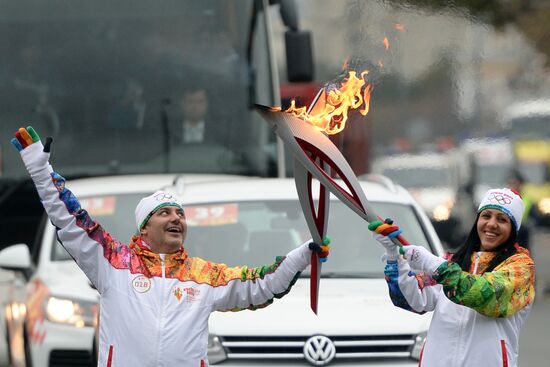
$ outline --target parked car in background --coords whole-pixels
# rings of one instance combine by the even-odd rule
[[[525,181],[522,188],[522,193],[532,204],[534,209],[532,213],[536,223],[550,228],[550,99],[545,99],[526,101],[519,101],[509,106],[502,113],[500,121],[512,143],[516,161],[516,167]]]
[[[456,247],[462,242],[468,224],[464,223],[462,216],[463,209],[459,206],[464,205],[462,185],[466,172],[458,151],[454,149],[446,152],[412,153],[384,156],[375,159],[372,166],[372,173],[384,175],[407,189],[428,215],[438,234],[447,247]]]
[[[318,317],[311,310],[309,304],[309,268],[304,272],[288,295],[262,310],[235,312],[215,312],[210,316],[208,353],[210,365],[237,366],[304,366],[308,365],[355,366],[375,365],[394,366],[416,366],[431,317],[408,312],[394,306],[389,297],[383,273],[384,264],[380,259],[385,250],[373,239],[366,222],[332,196],[331,201],[328,234],[332,240],[329,261],[323,265]],[[283,255],[310,238],[297,196],[293,179],[272,179],[228,176],[202,180],[185,175],[177,178],[167,176],[161,179],[103,178],[75,181],[67,184],[80,199],[82,206],[116,238],[126,240],[135,230],[133,210],[140,197],[162,186],[182,199],[188,224],[188,235],[185,245],[189,255],[227,264],[257,266],[274,262],[276,256]],[[71,360],[73,366],[86,366],[93,362],[94,316],[97,312],[97,293],[56,240],[53,227],[48,223],[45,227],[36,270],[23,297],[33,295],[27,305],[28,313],[20,322],[24,327],[26,349],[35,366],[53,366]],[[425,246],[438,255],[443,254],[442,246],[426,214],[406,190],[388,180],[375,177],[376,182],[361,181],[361,185],[379,216],[394,218],[410,242]],[[41,298],[40,303],[31,299]]]
[[[0,269],[0,367],[7,367],[10,365],[7,329],[7,323],[6,316],[11,313],[11,309],[9,306],[9,293],[12,287],[12,283],[16,281],[16,273],[5,269]]]
[[[463,154],[464,158],[468,165],[467,184],[471,186],[474,203],[479,203],[486,191],[491,188],[507,186],[515,164],[514,157],[513,146],[510,140],[506,138],[481,138],[465,140],[460,146],[460,150]]]

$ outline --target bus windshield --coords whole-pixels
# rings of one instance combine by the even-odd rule
[[[0,3],[1,60],[0,77],[0,119],[2,126],[0,133],[1,176],[17,178],[24,176],[24,168],[8,143],[18,126],[32,125],[42,137],[53,136],[52,161],[58,171],[69,177],[113,174],[173,172],[224,173],[266,175],[272,167],[275,154],[265,146],[268,129],[257,114],[253,112],[255,81],[254,74],[266,70],[251,68],[253,53],[250,49],[254,23],[252,19],[253,9],[253,1],[183,1],[177,0],[154,2],[146,0],[108,1],[57,0],[53,1],[22,0]]]

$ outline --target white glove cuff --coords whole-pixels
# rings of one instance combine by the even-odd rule
[[[36,142],[23,149],[20,153],[23,161],[27,170],[31,176],[48,167],[49,165],[49,153],[43,152],[43,144],[40,142]]]

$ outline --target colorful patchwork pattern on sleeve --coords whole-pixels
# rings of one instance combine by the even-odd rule
[[[527,250],[520,247],[518,252],[496,267],[492,272],[488,272],[481,275],[473,275],[467,272],[463,272],[459,265],[451,262],[442,264],[433,278],[443,285],[446,296],[455,303],[469,307],[486,316],[493,317],[509,317],[534,301],[534,286],[535,272],[534,263]]]
[[[262,279],[268,274],[275,272],[275,271],[285,258],[286,257],[277,257],[274,264],[251,268],[244,266],[230,267],[222,263],[214,263],[198,258],[191,258],[192,260],[191,279],[199,283],[207,283],[213,286],[219,286],[224,285],[233,280],[239,279],[243,281]]]
[[[206,283],[215,287],[227,285],[230,281],[239,280],[243,282],[248,281],[254,282],[259,279],[263,279],[267,275],[275,272],[279,266],[285,259],[285,257],[277,257],[275,263],[258,267],[252,268],[245,266],[229,267],[225,264],[221,263],[214,263],[198,258],[190,258],[191,268],[187,278],[198,283]],[[299,271],[294,277],[287,288],[283,292],[274,295],[273,299],[269,299],[265,303],[257,305],[249,305],[246,309],[254,310],[266,307],[273,302],[274,298],[280,298],[288,293],[299,277],[301,273]],[[227,309],[226,311],[239,311],[243,308]],[[180,278],[182,275],[177,277]]]
[[[129,268],[136,272],[147,274],[147,269],[144,269],[139,261],[131,261],[129,248],[125,245],[113,239],[111,235],[102,228],[100,224],[96,222],[91,218],[86,210],[81,208],[79,201],[76,197],[65,185],[65,178],[55,172],[51,172],[52,180],[59,193],[59,197],[66,207],[69,213],[75,217],[77,225],[86,231],[89,237],[103,247],[104,256],[114,268],[121,269],[125,269]]]

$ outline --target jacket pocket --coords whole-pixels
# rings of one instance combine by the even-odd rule
[[[502,359],[502,366],[504,367],[508,367],[508,363],[507,350],[505,340],[500,340],[501,345]]]

